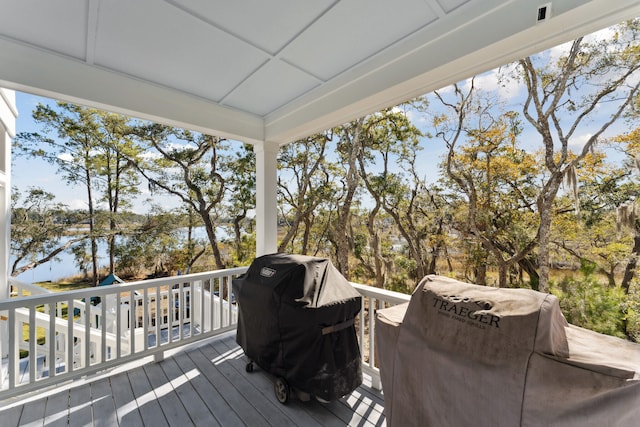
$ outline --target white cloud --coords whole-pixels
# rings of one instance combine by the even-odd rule
[[[401,108],[396,106],[392,108],[392,112],[400,113],[404,114],[407,118],[407,119],[413,123],[423,123],[427,121],[426,115],[418,112],[410,108]]]
[[[475,77],[474,85],[476,88],[488,93],[492,93],[496,95],[504,101],[509,101],[517,97],[521,94],[523,87],[517,79],[511,77],[507,77],[515,71],[516,64],[509,64],[486,72]],[[471,79],[466,79],[462,85],[464,90],[468,90],[471,83]]]
[[[71,154],[67,153],[63,153],[58,156],[58,158],[61,160],[67,162],[72,162],[73,160],[73,158]]]
[[[563,44],[556,46],[552,48],[547,51],[549,58],[549,63],[555,63],[562,57],[568,55],[571,48],[572,42],[568,42]]]
[[[590,42],[595,42],[605,40],[610,40],[613,38],[615,31],[614,27],[609,27],[595,32],[588,35],[584,37],[584,40]]]
[[[573,137],[569,140],[569,145],[571,148],[581,150],[589,139],[593,136],[591,133],[586,133],[588,134],[585,134]]]
[[[68,208],[73,210],[76,209],[80,210],[83,209],[87,209],[87,204],[86,200],[82,199],[72,199],[70,200],[62,200],[61,203],[66,204]]]

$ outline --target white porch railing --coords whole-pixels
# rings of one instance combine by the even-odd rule
[[[66,292],[37,294],[39,288],[13,280],[9,282],[19,297],[0,301],[0,330],[9,336],[1,341],[9,348],[0,348],[4,359],[0,373],[0,400],[72,379],[93,374],[132,361],[150,356],[161,359],[166,350],[226,332],[235,328],[237,316],[233,301],[229,303],[231,293],[231,279],[245,272],[246,268],[231,269],[127,283],[122,285],[106,286]]]
[[[2,340],[9,348],[2,348],[3,364],[0,373],[0,400],[73,379],[97,373],[128,362],[152,356],[160,360],[166,350],[211,337],[235,329],[237,322],[237,313],[231,290],[231,280],[246,271],[246,267],[134,282],[124,284],[56,293],[47,292],[36,286],[9,280],[17,297],[0,301],[0,330],[8,334],[8,339]],[[373,387],[380,388],[379,372],[375,362],[375,331],[374,314],[376,309],[408,301],[410,296],[364,285],[353,284],[363,296],[362,308],[357,324],[363,359],[363,372],[371,377]]]

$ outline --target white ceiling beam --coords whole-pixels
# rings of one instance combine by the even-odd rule
[[[156,122],[252,143],[264,140],[264,121],[260,117],[221,106],[201,98],[111,71],[88,65],[83,62],[0,37],[0,86],[16,90],[106,110]]]

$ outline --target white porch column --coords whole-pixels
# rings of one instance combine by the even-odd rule
[[[9,290],[7,285],[9,260],[10,236],[11,166],[11,140],[15,135],[15,122],[17,115],[17,111],[15,103],[15,92],[11,90],[0,88],[0,248],[2,248],[2,254],[0,254],[0,298],[7,298]]]
[[[277,156],[279,148],[277,144],[262,141],[253,146],[256,156],[256,256],[259,256],[276,252],[277,248]]]
[[[17,115],[17,110],[15,104],[15,92],[0,87],[0,248],[1,252],[0,257],[0,299],[8,298],[9,294],[8,279],[10,239],[10,224],[11,172],[11,138],[15,136],[15,122]],[[6,357],[8,353],[8,322],[0,320],[0,357]],[[4,317],[6,315],[0,312],[0,316]]]

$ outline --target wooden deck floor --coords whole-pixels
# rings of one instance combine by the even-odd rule
[[[383,401],[380,393],[364,384],[345,398],[326,404],[319,403],[314,399],[305,403],[293,398],[285,405],[280,404],[275,397],[272,378],[258,368],[252,373],[245,372],[246,359],[233,334],[229,334],[198,347],[179,352],[159,363],[152,363],[92,381],[38,398],[5,406],[0,412],[0,425],[4,427],[17,426],[177,426],[322,426],[384,426]]]

